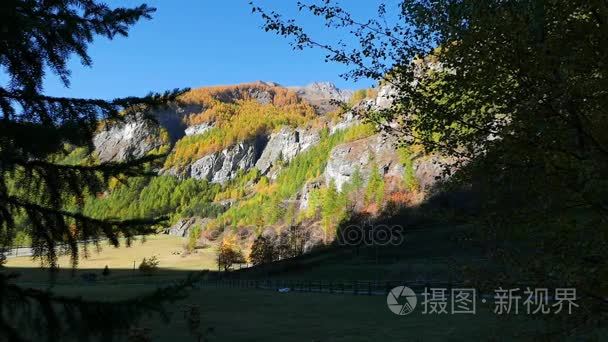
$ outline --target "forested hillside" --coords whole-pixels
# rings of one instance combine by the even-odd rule
[[[236,239],[241,248],[248,250],[257,236],[279,236],[298,226],[305,235],[302,252],[333,241],[339,224],[358,212],[376,216],[388,207],[395,208],[419,202],[442,173],[432,156],[423,156],[415,146],[401,146],[393,136],[378,133],[378,127],[366,118],[391,102],[391,88],[361,90],[354,93],[343,91],[328,83],[313,84],[309,86],[285,88],[273,83],[258,82],[249,84],[195,89],[182,95],[166,109],[145,112],[118,124],[103,124],[98,130],[93,150],[67,145],[68,154],[60,159],[67,164],[88,164],[91,160],[122,161],[164,153],[165,157],[147,166],[149,172],[160,176],[151,178],[144,176],[111,179],[108,188],[103,192],[89,195],[84,198],[83,214],[104,219],[120,217],[132,218],[168,216],[166,223],[157,227],[157,231],[189,237],[189,248],[225,239]],[[27,243],[28,222],[23,222],[15,244]]]

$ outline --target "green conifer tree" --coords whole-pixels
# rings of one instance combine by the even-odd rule
[[[82,207],[86,196],[106,189],[111,178],[144,174],[146,164],[157,160],[157,155],[123,163],[98,163],[92,162],[69,164],[57,162],[57,155],[65,156],[64,145],[85,146],[92,151],[92,137],[102,120],[108,124],[126,120],[131,116],[175,99],[181,92],[175,91],[138,98],[131,97],[112,100],[86,99],[47,96],[42,92],[44,76],[50,72],[58,76],[65,86],[69,86],[70,74],[67,64],[69,57],[75,54],[85,66],[92,65],[86,49],[96,35],[111,39],[118,36],[127,36],[128,29],[140,19],[149,19],[155,9],[144,5],[131,8],[112,8],[92,0],[5,0],[0,6],[0,65],[9,79],[0,89],[0,248],[11,245],[16,229],[16,219],[21,214],[27,218],[34,256],[43,260],[52,268],[57,268],[58,246],[67,244],[75,267],[79,254],[79,242],[106,238],[116,246],[121,235],[129,239],[136,235],[149,233],[164,218],[120,219],[99,219],[82,214]],[[0,340],[17,341],[35,340],[60,341],[72,334],[82,341],[92,336],[111,337],[116,330],[124,329],[144,311],[159,310],[160,301],[177,297],[187,283],[159,291],[149,296],[119,303],[86,302],[79,298],[61,297],[45,291],[20,287],[12,281],[13,276],[0,271]]]

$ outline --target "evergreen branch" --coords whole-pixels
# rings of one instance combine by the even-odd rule
[[[183,280],[171,285],[159,288],[148,294],[125,300],[117,301],[84,300],[80,297],[72,297],[56,295],[49,291],[29,288],[23,288],[11,282],[11,277],[0,273],[0,303],[5,302],[26,303],[34,308],[14,307],[9,317],[0,316],[0,337],[3,333],[12,341],[29,341],[30,337],[26,336],[17,329],[12,327],[10,319],[25,318],[17,314],[29,315],[30,323],[36,322],[40,326],[46,326],[46,336],[48,341],[59,341],[61,336],[68,334],[73,334],[86,339],[96,335],[112,338],[112,334],[123,332],[130,327],[132,321],[137,320],[142,314],[154,312],[166,318],[167,316],[163,303],[176,301],[186,297],[186,291],[199,281],[201,274],[190,274]],[[33,330],[33,334],[42,332]],[[40,307],[40,311],[35,310]]]
[[[167,156],[167,154],[152,154],[140,158],[123,162],[116,162],[112,161],[99,163],[94,165],[79,165],[59,164],[50,162],[43,160],[27,160],[7,157],[3,162],[20,166],[29,169],[41,169],[53,171],[55,173],[68,172],[91,173],[99,172],[105,175],[111,174],[113,175],[122,174],[130,176],[152,176],[157,174],[153,172],[145,172],[141,170],[134,169],[142,166],[147,163],[157,161]]]
[[[35,203],[22,200],[15,196],[0,195],[0,200],[17,207],[35,211],[45,215],[58,215],[72,218],[79,221],[100,226],[106,226],[127,227],[158,224],[163,222],[168,219],[165,215],[154,219],[139,219],[117,220],[106,220],[93,218],[79,213],[44,207]]]

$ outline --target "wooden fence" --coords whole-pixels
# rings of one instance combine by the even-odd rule
[[[197,286],[210,288],[260,289],[277,291],[281,289],[286,289],[291,292],[308,292],[357,295],[385,295],[392,289],[398,286],[406,286],[417,292],[421,292],[426,288],[445,288],[449,290],[455,288],[462,287],[463,283],[439,282],[428,283],[401,281],[368,281],[364,280],[358,281],[302,280],[282,280],[278,279],[268,280],[238,279],[212,279],[200,281]]]

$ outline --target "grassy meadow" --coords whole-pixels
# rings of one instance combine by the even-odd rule
[[[544,321],[525,315],[498,316],[493,313],[493,303],[489,301],[485,304],[478,301],[476,314],[423,315],[419,306],[411,315],[399,316],[388,311],[385,295],[297,292],[281,293],[267,289],[216,287],[210,281],[201,286],[191,289],[186,299],[166,305],[170,320],[166,322],[155,316],[147,317],[135,323],[135,327],[149,329],[150,341],[197,341],[188,331],[184,310],[191,305],[200,306],[202,329],[212,328],[206,341],[503,341],[531,341],[547,330]],[[458,238],[468,230],[466,226],[454,227],[436,226],[407,232],[406,245],[378,250],[371,248],[325,248],[299,258],[282,261],[266,266],[232,272],[232,276],[244,279],[255,279],[332,281],[347,280],[446,280],[450,277],[458,281],[460,266],[473,262],[483,262],[475,250],[460,243]],[[147,237],[145,243],[137,242],[130,247],[105,247],[98,253],[92,250],[88,258],[81,260],[74,277],[67,256],[60,259],[61,270],[55,282],[49,282],[49,273],[28,257],[9,259],[7,270],[21,273],[17,282],[34,287],[49,289],[59,295],[77,295],[85,298],[111,301],[125,299],[151,292],[170,281],[183,279],[191,272],[204,269],[215,270],[215,248],[202,249],[191,255],[180,254],[187,239],[164,235]],[[133,271],[133,259],[138,264],[141,258],[157,255],[160,269],[152,276],[143,275],[137,270]],[[88,284],[77,275],[84,273],[98,273],[97,281]],[[106,264],[112,271],[108,278],[100,275]],[[592,334],[585,336],[592,340],[602,340]]]
[[[490,307],[481,307],[476,315],[422,315],[419,310],[407,316],[396,316],[386,308],[386,296],[360,296],[320,293],[282,293],[255,289],[203,288],[193,290],[186,300],[168,305],[170,319],[167,323],[154,317],[143,319],[135,325],[139,328],[149,329],[151,341],[197,341],[189,332],[183,312],[188,305],[199,305],[201,310],[201,325],[204,330],[212,328],[207,341],[412,341],[455,341],[488,340],[497,341],[528,340],[540,323],[527,321],[522,317],[499,317],[491,313]],[[123,297],[138,294],[151,286],[140,285],[121,288],[120,293],[112,286],[86,287],[57,286],[55,290],[59,293],[81,294],[91,298]]]
[[[160,235],[145,236],[145,239],[139,239],[128,246],[122,240],[120,247],[114,247],[105,242],[100,243],[101,249],[97,250],[94,246],[89,246],[86,258],[82,249],[77,270],[72,270],[69,256],[61,256],[58,261],[60,270],[57,282],[80,282],[78,275],[86,273],[96,273],[99,280],[110,281],[121,280],[127,278],[131,279],[143,277],[137,269],[142,259],[156,256],[159,262],[159,270],[155,275],[141,279],[171,278],[175,274],[216,268],[215,255],[215,248],[211,247],[203,249],[198,249],[189,254],[184,252],[184,246],[188,239],[164,234]],[[19,281],[28,282],[47,282],[49,274],[47,269],[42,267],[40,262],[29,257],[8,258],[5,266],[9,269],[20,273]],[[110,273],[109,277],[102,277],[101,273],[106,265],[110,268]]]

